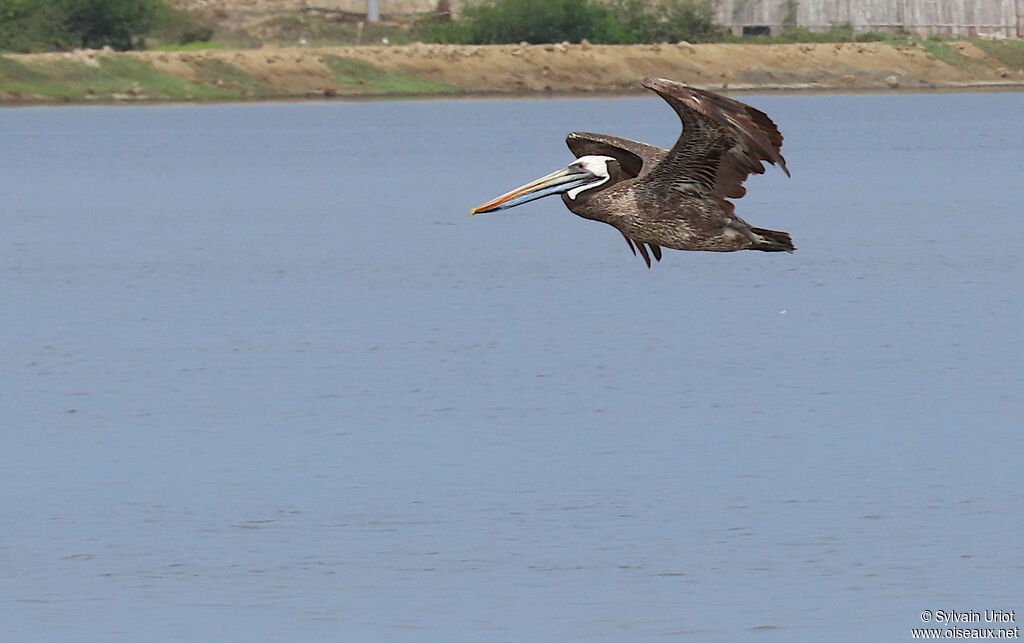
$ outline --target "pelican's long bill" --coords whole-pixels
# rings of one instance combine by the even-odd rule
[[[604,179],[582,166],[577,162],[513,190],[470,210],[470,214],[487,213],[511,208],[533,200],[554,194],[565,192],[588,184],[598,179]]]

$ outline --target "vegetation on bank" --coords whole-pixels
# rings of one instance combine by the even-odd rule
[[[718,41],[757,44],[848,42],[881,42],[903,47],[917,47],[968,74],[993,75],[993,59],[1003,66],[995,71],[1004,78],[1024,70],[1024,41],[975,39],[970,42],[989,57],[982,61],[960,42],[925,39],[903,32],[855,33],[850,25],[840,25],[826,33],[791,26],[778,35],[733,37],[714,24],[704,0],[615,0],[600,4],[586,0],[483,0],[466,6],[459,20],[423,19],[412,24],[383,23],[374,25],[326,17],[313,12],[277,16],[260,23],[265,30],[227,36],[191,14],[171,10],[162,0],[0,0],[0,51],[55,51],[104,46],[116,49],[154,45],[157,50],[194,50],[267,44],[323,46],[346,44],[403,44],[416,41],[465,43],[548,42],[641,43]],[[458,92],[459,88],[327,53],[313,54],[322,66],[314,75],[320,85],[282,83],[272,77],[284,73],[277,65],[267,74],[258,65],[238,63],[234,56],[194,53],[145,56],[130,54],[116,56],[94,51],[77,51],[58,55],[21,58],[0,55],[0,102],[12,103],[132,100],[227,100],[356,95],[434,95]],[[437,48],[426,48],[429,56],[438,55]],[[228,41],[208,41],[213,34]]]
[[[155,95],[168,100],[224,100],[238,97],[239,93],[212,83],[196,82],[161,72],[147,62],[124,56],[101,56],[90,62],[67,60],[42,61],[29,64],[21,63],[6,57],[0,57],[0,76],[4,93],[13,99],[31,97],[44,100],[68,102],[83,102],[91,100],[123,100]]]
[[[1018,69],[1024,69],[1024,41],[1018,40],[981,40],[973,43],[989,56],[993,57],[1007,67]]]
[[[433,81],[397,71],[384,71],[364,61],[324,53],[320,59],[332,72],[335,82],[344,87],[366,86],[374,93],[397,95],[417,95],[424,94],[432,95],[460,93],[461,89],[455,86]]]
[[[146,47],[146,36],[153,33],[166,40],[171,39],[182,43],[196,41],[209,40],[213,32],[213,27],[188,13],[174,9],[161,0],[0,0],[0,50],[20,53],[54,51],[66,51],[78,48],[97,48],[109,47],[116,50],[142,49]]]
[[[957,64],[963,57],[944,40],[919,38],[905,32],[856,33],[850,23],[837,25],[827,31],[813,31],[796,25],[796,1],[786,0],[781,5],[792,9],[781,34],[735,36],[714,21],[714,0],[467,0],[457,18],[446,14],[425,16],[415,21],[364,23],[356,15],[313,10],[274,14],[240,27],[218,11],[185,11],[173,8],[164,0],[0,0],[0,52],[34,52],[67,51],[79,48],[156,49],[256,48],[265,44],[322,46],[372,44],[407,44],[411,42],[473,44],[588,42],[599,44],[637,44],[671,42],[732,42],[765,44],[843,42],[884,42],[896,45],[919,45],[942,61]],[[1005,57],[1009,66],[1018,67],[1019,42],[997,41],[984,45],[986,52]]]
[[[564,42],[578,43],[585,39],[593,43],[608,44],[626,44],[686,41],[693,42],[712,42],[724,39],[725,30],[714,22],[712,0],[614,0],[610,2],[595,2],[591,0],[482,0],[464,6],[459,18],[442,21],[430,18],[422,20],[413,29],[423,41],[464,44],[491,44],[524,42],[535,44]]]
[[[220,58],[199,54],[185,59],[191,70],[189,77],[170,74],[137,56],[108,54],[93,55],[69,54],[65,57],[48,57],[44,59],[17,60],[0,55],[0,102],[62,102],[81,103],[95,101],[213,101],[280,98],[293,97],[297,94],[275,86]],[[399,96],[451,94],[461,92],[460,88],[396,71],[385,71],[367,62],[324,53],[319,59],[326,69],[325,84],[309,96],[363,95],[388,95]]]

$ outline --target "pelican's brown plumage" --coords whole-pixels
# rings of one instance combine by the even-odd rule
[[[671,150],[607,135],[579,132],[569,133],[566,142],[578,161],[562,169],[472,209],[473,214],[509,208],[549,194],[560,193],[568,209],[581,217],[607,223],[620,231],[635,254],[638,250],[650,268],[650,254],[660,261],[662,248],[723,252],[739,250],[794,251],[789,233],[752,227],[734,214],[734,206],[727,198],[741,198],[746,192],[742,184],[751,173],[761,174],[765,171],[762,161],[777,165],[790,175],[780,151],[783,137],[767,114],[738,101],[671,80],[645,78],[641,84],[663,97],[681,118],[683,132]]]

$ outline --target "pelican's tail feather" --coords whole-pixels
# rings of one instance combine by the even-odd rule
[[[784,251],[791,252],[796,249],[789,234],[785,232],[756,228],[751,228],[752,232],[762,238],[750,249],[771,252]]]

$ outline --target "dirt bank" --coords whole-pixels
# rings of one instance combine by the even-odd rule
[[[572,92],[637,90],[637,80],[644,76],[664,76],[704,87],[741,89],[834,88],[849,89],[947,87],[996,84],[1024,85],[1024,69],[1011,69],[971,43],[959,42],[948,45],[955,54],[948,63],[917,46],[900,47],[877,43],[805,44],[783,45],[713,44],[637,45],[632,46],[560,45],[461,47],[434,45],[415,45],[399,48],[350,48],[342,55],[356,57],[382,66],[478,92]]]
[[[252,49],[120,53],[97,51],[3,56],[0,60],[0,100],[9,103],[169,100],[211,100],[402,95],[617,92],[639,91],[638,80],[644,76],[663,76],[714,89],[749,90],[907,90],[982,87],[1024,88],[1024,62],[991,53],[984,42],[943,42],[940,50],[875,43],[764,45],[735,44],[602,46],[590,44],[466,46],[430,45]]]

